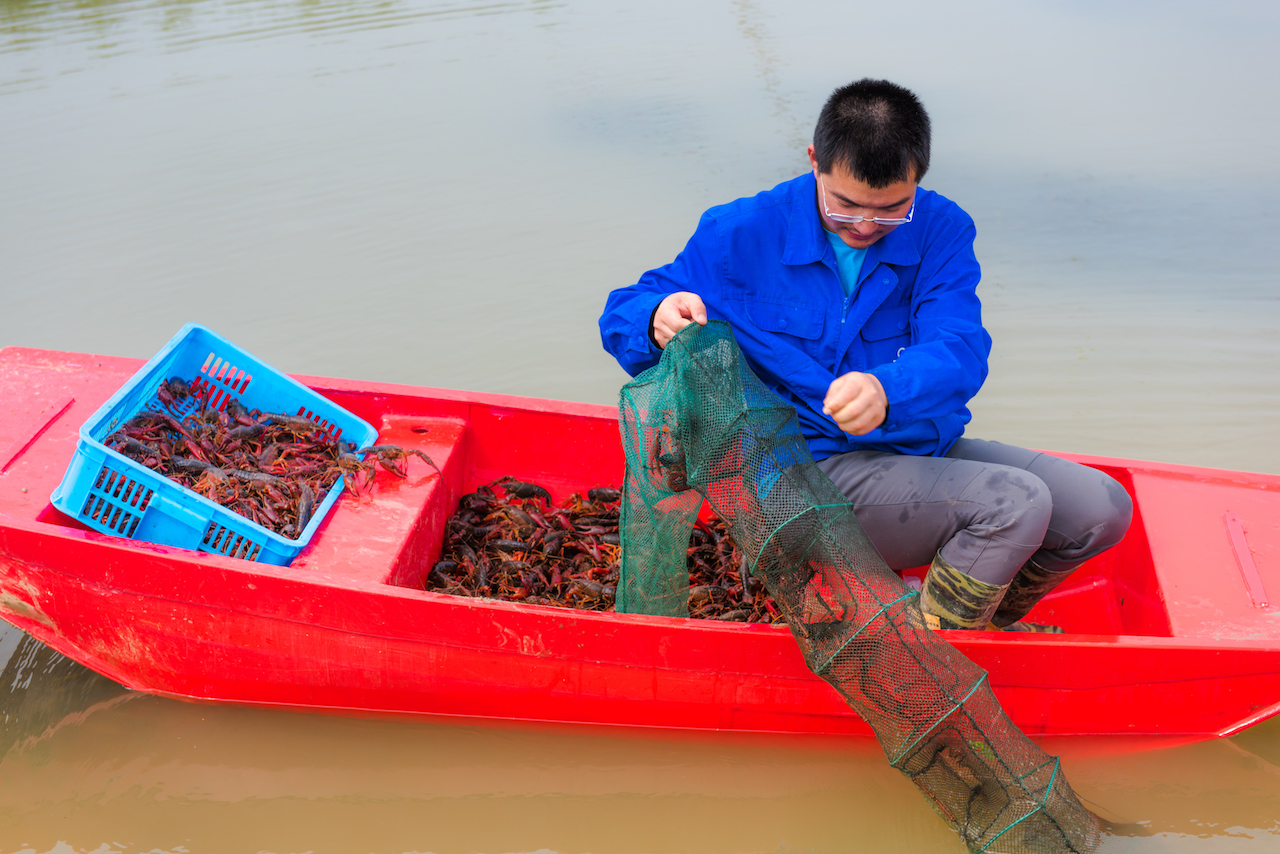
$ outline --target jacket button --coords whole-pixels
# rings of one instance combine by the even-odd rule
[[[781,319],[779,324],[781,329],[782,327],[784,330],[787,326],[787,322],[785,318]]]
[[[887,277],[882,280],[884,284],[889,284],[891,280]]]
[[[900,321],[896,324],[900,330],[905,330],[908,324],[904,321]]]

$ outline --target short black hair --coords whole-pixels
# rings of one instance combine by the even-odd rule
[[[921,103],[911,91],[888,81],[864,78],[834,91],[821,111],[814,134],[815,157],[820,172],[827,175],[836,164],[873,188],[881,188],[903,180],[920,180],[928,169],[930,154],[930,121]]]

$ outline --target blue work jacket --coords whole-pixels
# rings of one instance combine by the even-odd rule
[[[917,190],[913,221],[898,227],[868,248],[856,289],[846,298],[816,206],[816,180],[809,172],[768,191],[707,210],[683,252],[671,264],[645,273],[637,284],[611,292],[599,323],[604,347],[633,376],[657,363],[661,352],[650,336],[651,316],[663,298],[678,291],[696,292],[706,304],[709,318],[728,321],[749,364],[765,384],[796,407],[800,425],[816,460],[852,450],[875,449],[915,455],[945,455],[971,417],[966,405],[984,383],[992,340],[982,325],[976,288],[981,273],[972,248],[976,230],[971,218],[953,202],[931,191]],[[874,373],[883,386],[890,404],[885,424],[862,437],[845,434],[821,408],[832,380],[851,371]]]

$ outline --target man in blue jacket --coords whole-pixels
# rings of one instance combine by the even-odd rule
[[[761,380],[796,408],[802,431],[819,466],[851,500],[860,523],[886,563],[895,570],[931,563],[920,602],[932,626],[946,628],[1037,628],[1019,620],[1081,563],[1120,541],[1129,525],[1132,504],[1123,488],[1102,472],[1050,456],[994,442],[960,438],[971,417],[966,405],[986,379],[991,340],[981,321],[973,221],[957,204],[918,186],[930,163],[929,117],[913,93],[887,81],[865,79],[835,90],[820,114],[808,155],[813,172],[706,212],[684,251],[669,265],[645,273],[637,284],[611,292],[600,325],[604,346],[632,376],[657,363],[662,349],[683,326],[712,317],[730,322],[744,355]]]

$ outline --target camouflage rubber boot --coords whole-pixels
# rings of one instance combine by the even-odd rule
[[[987,629],[1008,587],[992,585],[969,576],[949,564],[939,553],[935,557],[923,583],[920,604],[927,625],[933,629]]]
[[[1012,581],[992,620],[996,626],[1009,631],[1020,631],[1062,633],[1062,628],[1021,621],[1023,617],[1046,595],[1071,574],[1071,570],[1060,572],[1048,572],[1030,559],[1019,571]]]

